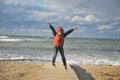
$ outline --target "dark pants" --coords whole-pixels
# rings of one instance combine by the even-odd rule
[[[64,51],[63,47],[55,47],[55,54],[53,55],[52,62],[54,64],[57,56],[58,50],[60,53],[62,58],[63,64],[65,67],[66,65],[66,59],[64,55]]]

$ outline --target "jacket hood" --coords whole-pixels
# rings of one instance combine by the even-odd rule
[[[56,30],[56,32],[60,31],[64,32],[63,28],[62,27],[58,27]]]

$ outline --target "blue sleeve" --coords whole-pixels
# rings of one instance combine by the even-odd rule
[[[66,37],[66,36],[74,31],[74,29],[72,29],[68,30],[68,31],[64,33],[64,37]]]
[[[51,24],[49,25],[51,30],[52,31],[54,36],[56,35],[56,32],[53,26]]]

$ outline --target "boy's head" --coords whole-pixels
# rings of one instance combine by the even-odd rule
[[[62,27],[58,27],[56,31],[58,35],[64,34],[63,33],[64,31]]]

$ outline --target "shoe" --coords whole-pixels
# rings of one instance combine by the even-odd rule
[[[52,63],[53,66],[56,67],[55,63]]]
[[[67,66],[64,66],[64,71],[67,71]]]

